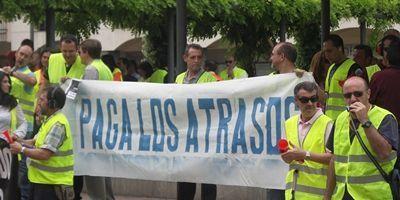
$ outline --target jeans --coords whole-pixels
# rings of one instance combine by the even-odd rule
[[[21,196],[21,200],[28,200],[31,195],[32,188],[30,183],[28,179],[28,171],[26,163],[26,158],[23,154],[22,157],[22,158],[19,163],[18,179],[18,183],[20,190]]]

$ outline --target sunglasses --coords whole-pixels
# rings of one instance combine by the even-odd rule
[[[227,60],[226,59],[225,63],[229,64],[234,62],[231,60]]]
[[[316,96],[308,97],[297,97],[297,98],[300,102],[304,104],[309,102],[310,100],[313,104],[314,103],[318,101],[318,97],[315,95]]]
[[[345,93],[344,96],[346,99],[350,99],[353,94],[355,97],[359,97],[363,96],[363,92],[361,91],[355,91],[353,92]]]

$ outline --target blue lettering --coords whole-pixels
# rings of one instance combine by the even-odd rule
[[[95,122],[92,133],[92,148],[95,149],[96,149],[96,143],[98,144],[99,148],[99,149],[103,149],[102,144],[103,123],[103,114],[101,104],[101,102],[99,98],[97,100],[97,113]]]
[[[253,154],[261,154],[264,148],[264,135],[261,127],[258,123],[257,121],[256,114],[258,106],[258,104],[260,108],[260,112],[263,113],[265,109],[265,104],[266,104],[264,99],[260,97],[259,97],[254,100],[254,102],[252,114],[252,122],[258,134],[259,140],[259,147],[257,147],[256,142],[256,140],[254,136],[250,136],[250,143],[251,149]]]
[[[165,134],[164,127],[164,121],[162,115],[161,104],[161,100],[159,99],[151,99],[150,101],[152,118],[154,135],[153,140],[153,151],[157,151],[159,152],[163,151]],[[161,134],[160,138],[160,142],[157,141],[159,134],[157,125],[156,112],[156,108],[158,111],[158,116],[160,123],[160,130]]]
[[[149,151],[150,149],[150,144],[151,136],[149,135],[145,135],[144,132],[143,123],[141,107],[141,99],[137,99],[137,106],[139,121],[140,133],[139,146],[139,150],[142,151]]]
[[[174,99],[166,99],[164,103],[165,115],[166,121],[168,126],[173,133],[174,135],[174,141],[172,144],[172,137],[170,136],[167,137],[167,144],[169,151],[173,152],[177,150],[178,145],[179,133],[177,128],[172,121],[170,117],[169,110],[169,106],[172,112],[173,116],[176,116],[176,112],[175,103],[173,100]]]
[[[216,152],[219,153],[221,152],[221,142],[222,132],[224,132],[224,144],[223,142],[224,153],[228,153],[228,144],[227,146],[228,138],[228,123],[230,122],[232,115],[231,105],[229,99],[223,98],[221,99],[217,99],[217,105],[219,113],[219,122],[217,134],[217,147]],[[225,104],[227,111],[227,115],[225,116],[224,108],[223,107]]]
[[[127,149],[130,150],[132,149],[132,132],[130,120],[127,103],[125,98],[123,98],[122,101],[122,132],[120,144],[118,149],[121,150],[124,148],[124,144],[128,145],[127,146]]]
[[[118,124],[116,123],[112,124],[111,108],[112,109],[113,107],[113,114],[115,115],[117,114],[116,103],[113,99],[108,99],[107,104],[108,122],[108,126],[106,135],[106,139],[105,143],[107,148],[109,149],[113,149],[115,146],[117,141],[118,131]],[[111,127],[113,127],[114,132],[113,137],[111,142]]]
[[[205,110],[207,120],[206,123],[205,143],[205,152],[209,152],[209,136],[211,124],[211,115],[210,111],[211,109],[215,109],[213,101],[213,99],[209,98],[205,98],[203,99],[199,99],[199,108]]]
[[[278,147],[277,149],[276,145],[281,137],[281,101],[280,97],[270,97],[268,102],[267,111],[266,121],[267,135],[267,153],[270,154],[279,154]],[[272,140],[272,115],[271,117],[272,113],[271,114],[272,107],[275,107],[276,116],[275,114],[276,124],[275,130],[276,135],[275,140],[275,146],[273,145]]]
[[[82,104],[80,116],[80,127],[81,145],[82,150],[85,147],[84,142],[84,134],[85,136],[83,129],[83,124],[88,124],[90,123],[91,115],[91,103],[90,99],[83,98],[82,100]],[[87,115],[83,115],[85,114],[85,104],[87,108]]]
[[[194,152],[198,152],[198,125],[197,118],[195,113],[192,99],[188,99],[187,102],[187,106],[189,125],[188,124],[187,139],[186,147],[185,151],[187,152],[190,152],[190,147],[193,146],[194,150]]]
[[[293,110],[297,111],[300,109],[296,106],[295,101],[295,100],[294,96],[288,96],[285,100],[285,120],[289,119],[291,116],[290,107],[292,103],[295,107],[295,109]]]
[[[241,146],[243,154],[247,154],[247,147],[245,137],[245,132],[244,128],[245,124],[245,119],[246,109],[245,102],[243,98],[239,98],[239,108],[238,115],[234,131],[232,145],[232,153],[237,153],[237,150],[238,146]]]

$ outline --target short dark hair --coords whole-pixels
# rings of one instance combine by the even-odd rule
[[[0,87],[0,105],[5,107],[9,109],[9,111],[10,111],[15,108],[18,104],[17,101],[14,96],[13,96],[9,93],[5,93]],[[1,83],[5,77],[8,77],[8,81],[10,86],[10,92],[12,87],[12,82],[10,76],[2,71],[0,71],[0,85]]]
[[[373,56],[372,50],[370,46],[362,44],[358,44],[360,45],[356,45],[354,48],[354,49],[359,50],[363,50],[365,53],[366,58],[372,58]]]
[[[205,63],[204,67],[206,71],[211,71],[216,72],[218,66],[217,65],[215,61],[211,60],[206,60]]]
[[[118,67],[115,61],[114,56],[110,54],[105,54],[107,55],[103,55],[101,58],[101,59],[104,63],[105,64],[106,64],[111,71],[112,73],[115,68],[119,68]]]
[[[396,41],[391,43],[387,50],[387,55],[386,57],[391,67],[400,68],[400,41]]]
[[[141,70],[145,71],[147,77],[143,77],[146,78],[147,78],[151,76],[154,71],[153,67],[152,66],[148,61],[145,60],[143,61],[139,64],[138,69],[143,69]]]
[[[66,95],[64,91],[61,87],[57,86],[48,86],[50,87],[46,87],[44,91],[47,93],[47,100],[51,100],[52,99],[56,101],[57,105],[56,105],[57,107],[55,108],[61,109],[64,107],[66,100]]]
[[[89,56],[93,59],[100,59],[101,55],[102,47],[100,41],[99,41],[95,39],[88,39],[84,41],[83,41],[80,46],[83,51],[88,52]]]
[[[298,92],[302,89],[308,92],[318,91],[318,88],[315,82],[307,81],[303,81],[305,82],[301,82],[295,86],[294,91],[294,95],[297,96]]]
[[[331,34],[327,36],[324,40],[324,42],[326,42],[331,41],[334,47],[339,48],[340,48],[343,53],[344,53],[344,43],[342,38],[338,35],[334,34]]]
[[[198,44],[194,44],[195,43],[191,44],[188,44],[185,49],[185,54],[186,56],[191,48],[193,49],[200,50],[203,56],[203,48]]]
[[[297,51],[295,47],[292,43],[286,42],[280,42],[282,43],[278,43],[279,47],[277,50],[278,55],[279,54],[283,54],[289,61],[293,63],[296,62],[297,56]]]
[[[30,47],[32,50],[33,52],[34,48],[34,42],[30,39],[24,39],[21,43],[20,47],[21,46],[25,46],[25,45]]]
[[[62,42],[69,43],[74,43],[76,46],[77,48],[79,44],[77,37],[73,36],[75,35],[69,34],[65,34],[67,35],[63,35],[60,40],[60,45]]]

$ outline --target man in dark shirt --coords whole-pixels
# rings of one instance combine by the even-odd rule
[[[370,86],[371,91],[370,103],[377,105],[390,111],[396,116],[398,122],[400,122],[400,108],[399,104],[400,100],[400,95],[396,86],[400,86],[400,40],[392,41],[392,43],[388,46],[383,49],[384,58],[384,62],[388,63],[388,67],[381,71],[376,73],[372,78]]]

